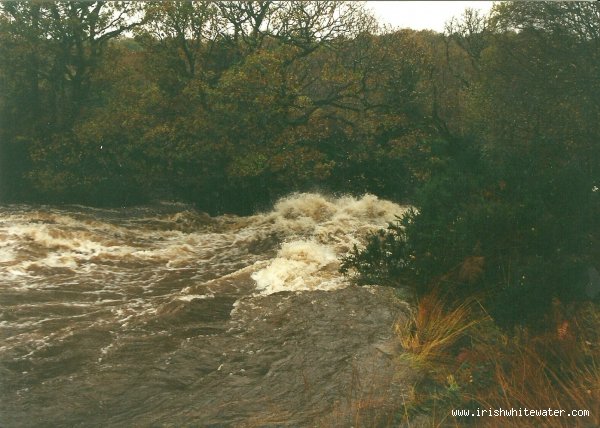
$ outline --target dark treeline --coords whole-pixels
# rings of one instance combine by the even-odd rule
[[[429,87],[424,82],[433,72],[429,50],[442,39],[438,35],[407,31],[378,35],[375,22],[360,3],[325,2],[179,2],[118,3],[104,2],[16,2],[1,4],[2,110],[2,200],[23,200],[101,205],[142,203],[152,199],[172,198],[193,202],[203,211],[247,213],[287,192],[312,188],[359,193],[370,191],[394,199],[406,197],[414,185],[403,153],[407,147],[431,133]]]
[[[509,323],[537,315],[525,306],[547,308],[553,296],[572,300],[595,292],[588,279],[597,274],[600,183],[600,4],[591,2],[522,2],[497,4],[488,17],[469,10],[447,24],[447,32],[383,31],[361,3],[349,2],[7,2],[0,4],[0,112],[1,164],[0,198],[5,202],[36,202],[123,205],[168,198],[189,201],[204,211],[248,213],[289,192],[315,189],[360,194],[368,191],[381,197],[414,203],[420,212],[404,219],[406,229],[392,229],[346,260],[346,269],[356,268],[365,280],[396,281],[399,276],[425,288],[441,282],[484,284],[500,291],[497,318]]]

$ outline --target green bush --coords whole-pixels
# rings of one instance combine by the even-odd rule
[[[458,298],[477,295],[499,326],[509,329],[516,325],[526,325],[534,328],[543,326],[554,298],[568,304],[592,297],[585,294],[586,270],[597,263],[594,244],[598,236],[598,222],[594,213],[600,208],[598,195],[584,173],[567,162],[562,165],[542,165],[544,160],[532,158],[526,159],[513,153],[493,160],[486,156],[481,146],[471,138],[433,142],[429,181],[421,188],[416,201],[417,210],[409,212],[394,225],[369,237],[364,249],[355,248],[342,262],[342,270],[358,272],[358,283],[373,283],[412,286],[419,296],[438,286]]]

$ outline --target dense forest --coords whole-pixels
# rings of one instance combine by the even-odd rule
[[[208,213],[251,214],[290,192],[315,190],[337,194],[370,194],[414,206],[414,210],[346,256],[341,268],[364,284],[412,285],[418,296],[442,292],[464,300],[472,297],[503,332],[525,325],[532,332],[555,328],[548,320],[559,305],[563,320],[600,293],[600,2],[501,2],[486,16],[470,9],[447,23],[445,33],[385,28],[378,24],[364,3],[328,1],[298,2],[255,1],[251,2],[1,2],[0,8],[0,202],[126,206],[167,199],[187,202]]]
[[[192,202],[204,211],[247,213],[285,193],[314,187],[346,192],[374,192],[390,198],[404,197],[414,185],[403,152],[426,134],[431,134],[429,88],[423,86],[426,75],[434,72],[426,57],[438,36],[407,31],[379,35],[375,22],[359,2],[216,2],[106,3],[102,2],[12,3],[2,4],[2,124],[3,178],[2,199],[107,205],[142,203],[155,199],[177,199]]]

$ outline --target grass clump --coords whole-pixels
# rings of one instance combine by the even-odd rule
[[[482,322],[487,318],[473,318],[471,308],[476,302],[472,299],[451,307],[441,298],[439,292],[434,292],[421,298],[413,317],[402,323],[396,323],[395,331],[404,350],[414,357],[416,364],[434,370],[438,366],[444,364],[450,350],[460,341],[478,324]]]

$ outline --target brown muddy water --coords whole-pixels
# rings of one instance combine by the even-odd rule
[[[390,354],[393,322],[407,313],[407,306],[384,287],[356,287],[338,273],[339,257],[363,240],[366,233],[383,227],[406,209],[373,196],[330,198],[315,194],[299,194],[280,200],[271,211],[249,217],[210,217],[178,204],[162,204],[149,208],[99,209],[77,206],[56,208],[17,205],[0,207],[0,427],[200,426],[351,426],[362,403],[377,402],[379,407],[392,406],[408,389],[409,368],[398,378],[390,374],[402,372]]]

